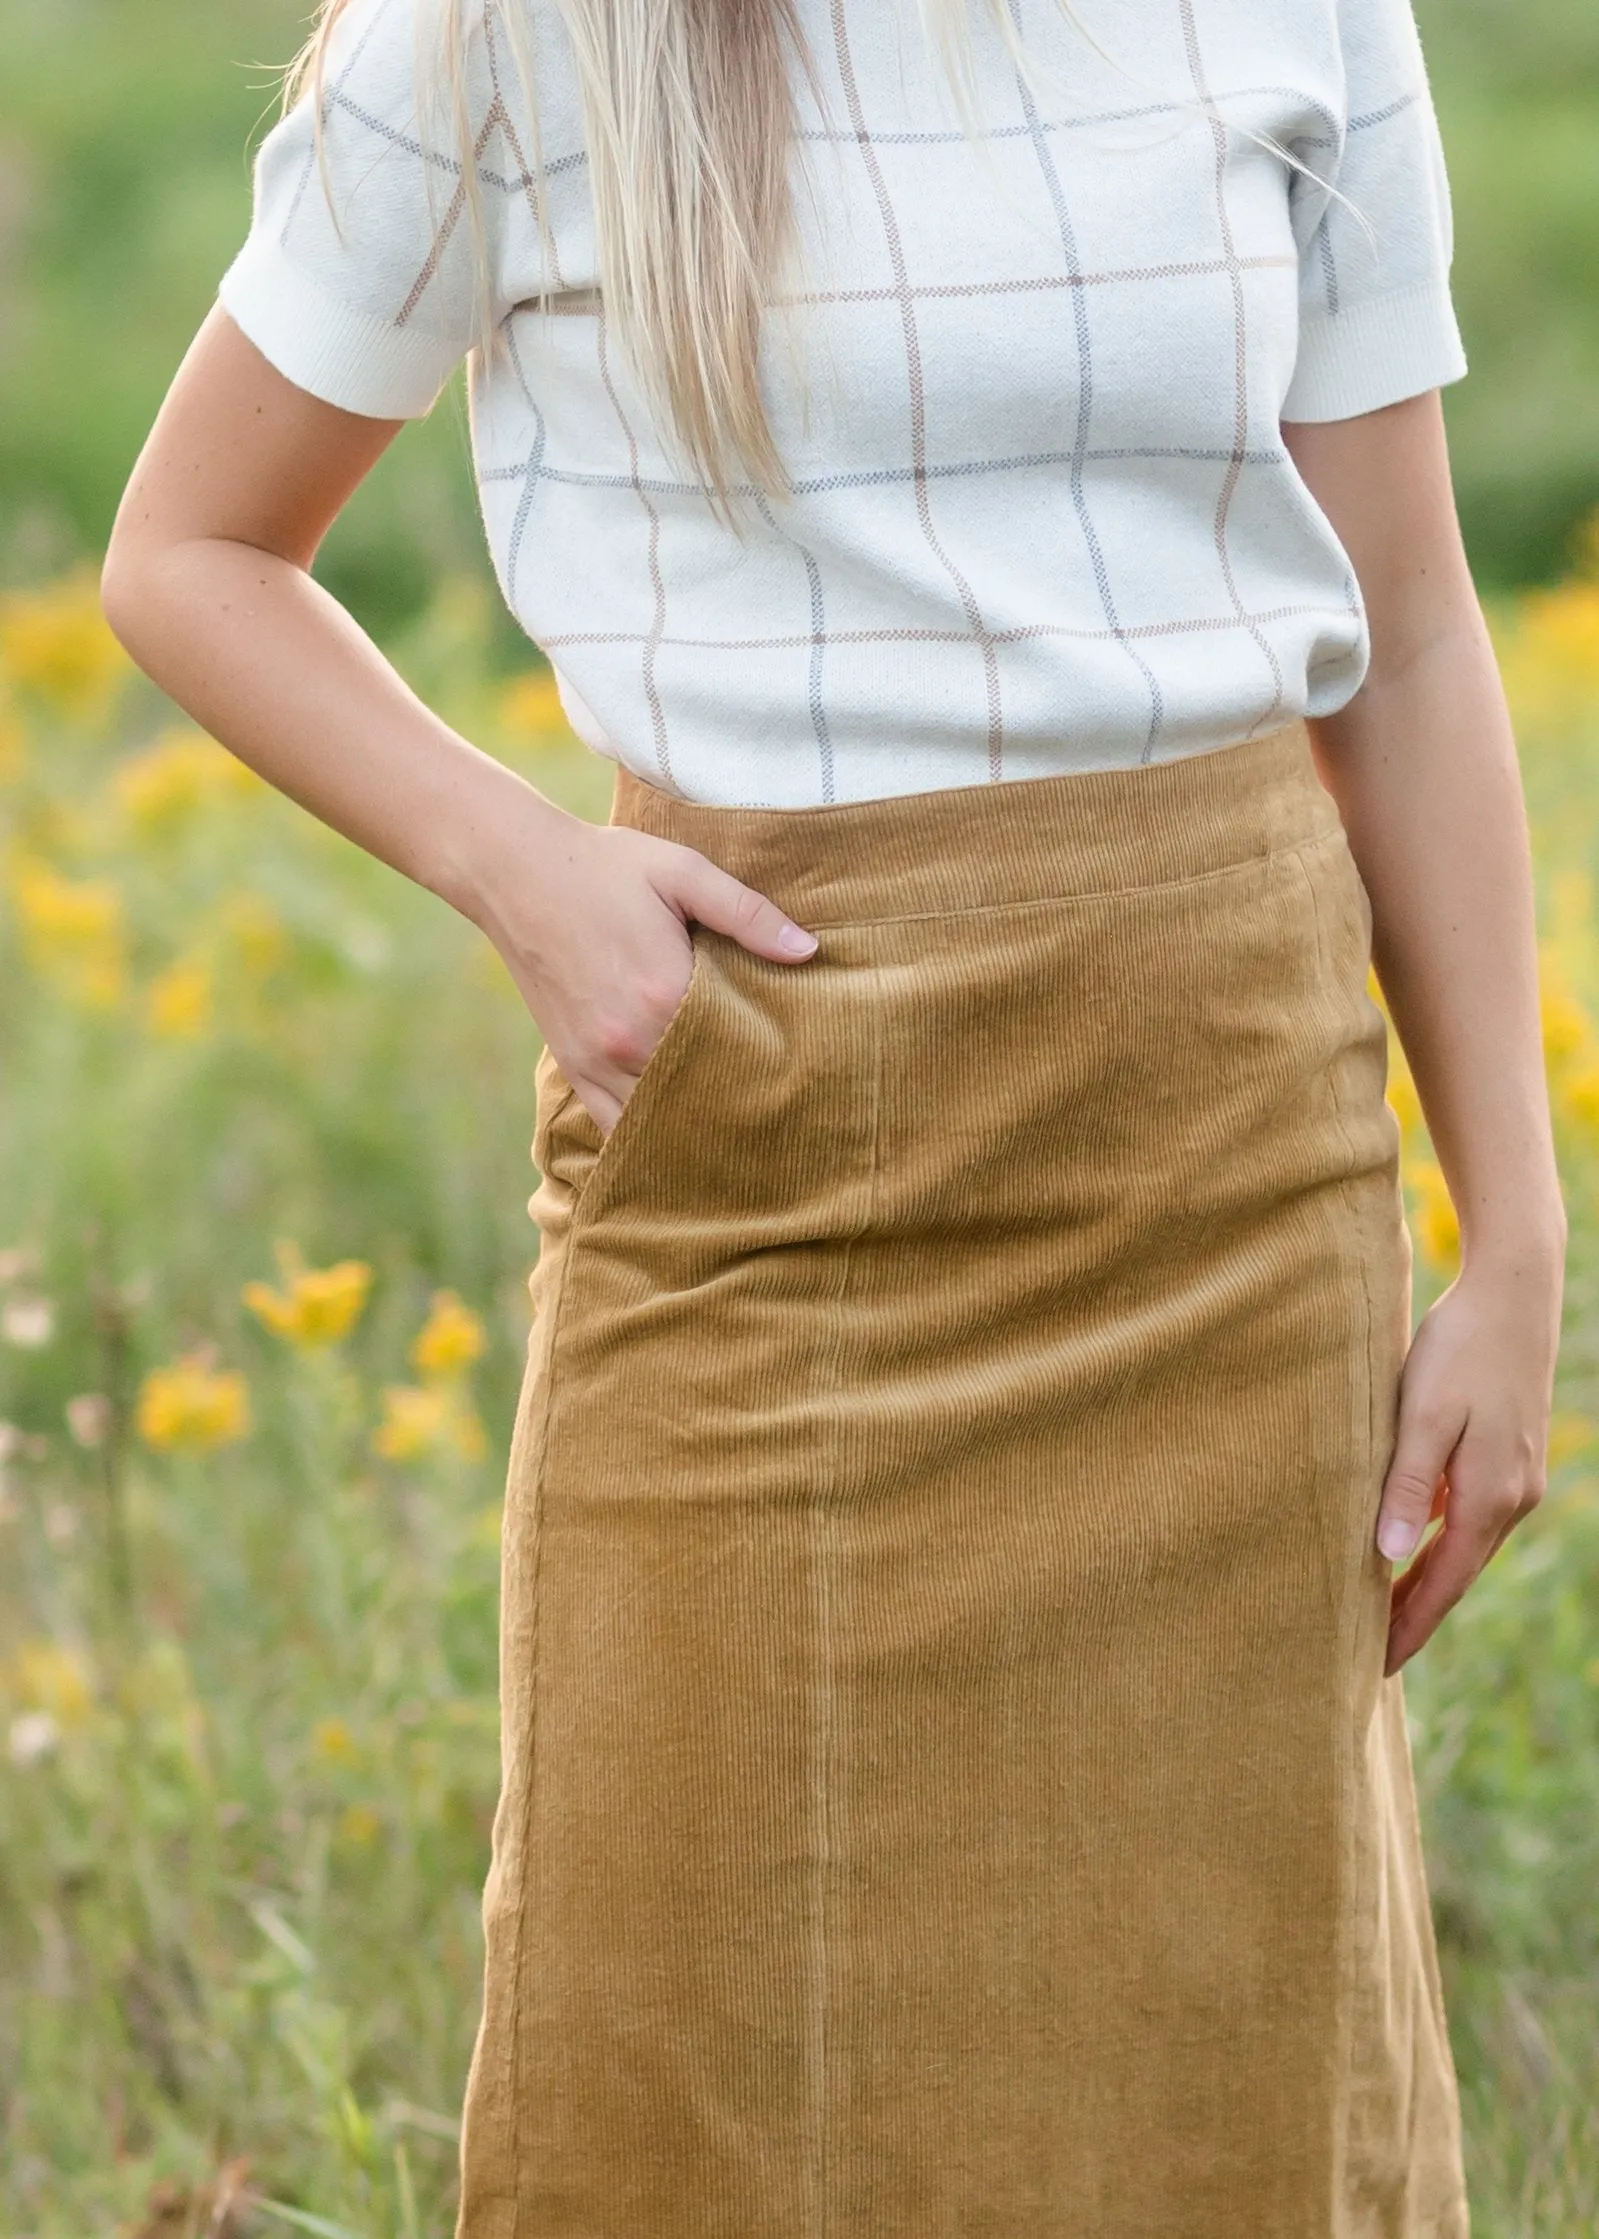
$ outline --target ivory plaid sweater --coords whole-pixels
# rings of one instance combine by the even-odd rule
[[[1283,450],[1279,422],[1353,416],[1458,378],[1466,367],[1449,291],[1451,231],[1447,178],[1410,0],[1076,0],[1107,61],[1050,0],[1009,0],[1018,29],[1055,82],[1039,91],[1020,81],[985,6],[972,6],[983,130],[968,141],[906,0],[799,0],[822,105],[795,74],[801,126],[793,157],[802,251],[762,334],[762,384],[794,493],[780,504],[752,498],[742,539],[720,524],[657,426],[598,303],[591,203],[574,68],[553,0],[526,0],[560,316],[525,305],[542,272],[531,125],[502,31],[476,34],[469,67],[497,314],[510,346],[470,375],[474,453],[489,547],[509,606],[552,661],[578,732],[660,788],[715,805],[803,806],[1183,756],[1342,706],[1364,677],[1370,642],[1350,561]],[[219,288],[230,315],[286,377],[335,405],[383,418],[423,415],[470,344],[471,243],[446,142],[419,129],[412,67],[419,0],[354,0],[335,33],[323,95],[329,205],[305,102],[273,128],[257,156],[254,224]],[[1239,125],[1298,156],[1309,178]]]

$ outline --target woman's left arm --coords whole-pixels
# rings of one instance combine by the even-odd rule
[[[1544,1490],[1567,1226],[1555,1166],[1541,1038],[1530,844],[1517,755],[1501,680],[1460,539],[1438,390],[1351,419],[1283,424],[1289,454],[1350,555],[1367,609],[1372,652],[1366,681],[1343,710],[1309,725],[1319,775],[1337,801],[1373,910],[1373,963],[1411,1071],[1461,1228],[1461,1271],[1418,1326],[1403,1368],[1397,1436],[1382,1495],[1377,1543],[1396,1561],[1412,1554],[1432,1514],[1443,1526],[1394,1584],[1387,1667],[1392,1673],[1419,1648]]]

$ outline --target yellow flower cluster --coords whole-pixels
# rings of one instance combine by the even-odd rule
[[[213,1017],[215,974],[207,960],[193,956],[180,956],[159,972],[144,991],[145,1015],[152,1031],[166,1038],[200,1040],[210,1025]]]
[[[1415,1241],[1426,1260],[1447,1273],[1458,1263],[1460,1244],[1458,1219],[1443,1173],[1428,1147],[1426,1125],[1415,1083],[1396,1038],[1391,1038],[1387,1099],[1399,1122],[1402,1146],[1402,1172],[1409,1201],[1409,1224]]]
[[[486,1351],[486,1334],[480,1318],[466,1307],[456,1292],[446,1289],[434,1293],[429,1317],[413,1342],[410,1356],[414,1365],[425,1378],[445,1378],[463,1372]]]
[[[65,876],[43,857],[24,851],[15,856],[10,867],[10,891],[29,961],[40,974],[91,1009],[114,1005],[123,993],[127,975],[126,932],[122,896],[116,885],[107,879],[76,880]]]
[[[260,981],[285,963],[290,947],[277,912],[263,898],[238,888],[218,894],[209,906],[185,904],[190,937],[182,949],[132,971],[158,936],[148,869],[154,852],[222,809],[272,791],[251,767],[190,724],[173,724],[138,749],[101,761],[84,782],[78,743],[36,757],[28,751],[28,730],[66,721],[104,744],[132,667],[104,621],[93,572],[81,570],[35,590],[0,595],[0,785],[10,793],[4,885],[31,971],[69,1002],[99,1011],[122,1007],[154,1037],[193,1043],[208,1034],[225,1014],[230,1024],[250,1021]]]
[[[1554,1115],[1562,1134],[1599,1145],[1599,1027],[1575,987],[1570,958],[1575,943],[1569,934],[1544,940],[1540,945],[1541,1010],[1544,1054]],[[1568,918],[1573,908],[1571,886],[1582,874],[1567,874],[1559,915]]]
[[[384,1386],[382,1417],[371,1437],[374,1450],[386,1459],[401,1461],[448,1449],[470,1460],[482,1459],[487,1451],[486,1433],[467,1392],[467,1373],[487,1348],[485,1325],[452,1288],[434,1291],[428,1316],[410,1345],[409,1356],[420,1382]],[[241,1287],[241,1299],[269,1330],[303,1353],[335,1345],[353,1329],[366,1304],[374,1271],[367,1262],[351,1258],[321,1269],[308,1266],[299,1244],[283,1238],[274,1243],[280,1286],[252,1280]]]
[[[249,1393],[242,1374],[216,1368],[214,1348],[207,1343],[190,1349],[173,1363],[149,1372],[139,1390],[135,1419],[138,1434],[149,1445],[163,1451],[208,1452],[246,1437],[251,1427]]]
[[[1555,914],[1560,933],[1539,943],[1541,1043],[1558,1132],[1599,1147],[1599,1026],[1575,987],[1571,961],[1574,952],[1588,945],[1593,918],[1593,897],[1586,873],[1571,872],[1556,881]],[[1434,1264],[1447,1270],[1459,1261],[1460,1239],[1458,1219],[1443,1174],[1425,1141],[1425,1123],[1413,1081],[1396,1042],[1392,1045],[1388,1097],[1400,1123],[1404,1145],[1404,1177],[1412,1202],[1412,1229],[1422,1252]]]
[[[501,690],[498,707],[499,722],[512,737],[537,743],[570,743],[571,732],[552,671],[546,668],[518,676]]]
[[[307,1351],[337,1343],[352,1329],[365,1307],[373,1272],[367,1262],[351,1259],[320,1269],[308,1267],[298,1243],[281,1238],[273,1246],[283,1288],[275,1290],[260,1280],[245,1283],[240,1297],[266,1327],[298,1349]]]
[[[41,589],[0,597],[0,670],[13,688],[39,701],[53,713],[88,726],[106,721],[132,671],[132,664],[103,619],[95,573],[85,568]]]
[[[338,1766],[352,1766],[359,1760],[360,1752],[347,1724],[341,1717],[329,1716],[319,1720],[313,1729],[311,1739],[312,1754],[321,1763]]]
[[[71,1731],[86,1724],[93,1706],[94,1684],[87,1661],[77,1649],[49,1640],[25,1642],[12,1659],[4,1674],[7,1694],[30,1710],[46,1713],[60,1730]]]
[[[1460,1235],[1457,1213],[1441,1168],[1433,1158],[1416,1157],[1406,1162],[1405,1179],[1413,1194],[1411,1221],[1413,1234],[1425,1257],[1445,1271],[1459,1263]]]
[[[134,832],[145,840],[159,840],[181,832],[212,804],[270,790],[254,770],[203,733],[179,727],[164,733],[154,743],[119,763],[111,780],[113,794]]]
[[[1523,593],[1497,636],[1497,653],[1507,692],[1521,728],[1561,727],[1599,712],[1599,515],[1597,511],[1588,521],[1580,541],[1581,557],[1576,575],[1562,584]]]
[[[384,1416],[373,1436],[374,1449],[387,1460],[406,1460],[447,1447],[469,1460],[482,1460],[488,1448],[483,1426],[465,1391],[466,1372],[487,1347],[484,1325],[452,1289],[441,1289],[433,1294],[429,1316],[412,1343],[410,1357],[422,1381],[413,1385],[389,1385],[383,1390]]]

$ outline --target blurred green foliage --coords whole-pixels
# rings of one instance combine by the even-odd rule
[[[1462,517],[1478,580],[1495,585],[1551,579],[1572,556],[1572,530],[1599,493],[1599,59],[1599,7],[1583,0],[1416,0],[1450,167],[1456,234],[1455,292],[1472,371],[1445,394]]]
[[[307,0],[0,0],[0,579],[28,582],[103,547],[121,487],[173,373],[250,221],[250,153],[277,113],[277,74],[307,30]],[[489,569],[473,498],[461,384],[456,383],[427,422],[407,430],[330,535],[318,572],[370,627],[386,632],[418,613],[439,581]],[[515,651],[515,628],[505,617],[501,649]]]
[[[307,27],[303,0],[0,0],[0,579],[27,580],[101,548],[122,481],[174,368],[249,220],[249,149],[274,112],[274,75]],[[1462,516],[1478,580],[1490,588],[1555,578],[1570,561],[1570,531],[1599,494],[1599,11],[1590,0],[1417,0],[1449,160],[1458,234],[1454,280],[1472,373],[1446,393]],[[331,535],[318,572],[380,634],[420,611],[432,583],[465,570],[488,573],[468,466],[459,382],[425,425],[406,430]],[[494,623],[499,659],[515,654],[515,626],[503,615]]]

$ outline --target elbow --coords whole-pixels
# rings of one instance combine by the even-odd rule
[[[138,635],[141,572],[137,558],[128,550],[126,538],[114,529],[102,562],[99,579],[99,596],[102,613],[113,634],[132,655],[134,651],[133,639]]]
[[[129,641],[130,623],[133,607],[127,588],[125,573],[119,560],[109,550],[101,567],[99,582],[99,601],[102,614],[112,633],[127,651],[133,652]]]
[[[134,535],[120,519],[114,526],[100,569],[99,594],[101,610],[110,630],[138,665],[147,666],[142,649],[146,646],[157,593],[161,554],[149,539]]]

